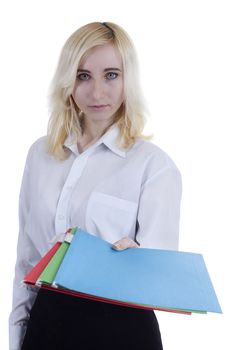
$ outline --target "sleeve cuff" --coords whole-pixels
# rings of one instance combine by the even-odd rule
[[[26,331],[27,325],[24,323],[22,323],[18,325],[9,325],[9,350],[20,350],[22,345],[23,339]]]

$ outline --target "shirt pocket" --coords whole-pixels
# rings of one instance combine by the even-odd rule
[[[87,205],[86,216],[86,227],[88,232],[95,234],[108,241],[112,243],[120,239],[125,236],[130,236],[128,237],[134,238],[135,233],[137,210],[137,203],[132,201],[127,200],[116,197],[99,192],[93,192],[90,197]]]

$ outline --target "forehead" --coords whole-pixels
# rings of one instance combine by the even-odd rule
[[[120,53],[118,49],[114,46],[110,44],[105,44],[107,45],[100,45],[93,48],[88,51],[83,59],[81,60],[79,68],[90,70],[94,70],[96,68],[100,69],[104,69],[108,67],[112,67],[122,69],[122,61]]]

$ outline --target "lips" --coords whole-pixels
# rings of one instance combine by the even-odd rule
[[[106,109],[108,106],[109,105],[92,105],[88,107],[92,109],[94,110],[99,111]]]
[[[104,104],[100,105],[91,105],[91,107],[96,108],[100,108],[108,106],[106,105],[102,105]]]

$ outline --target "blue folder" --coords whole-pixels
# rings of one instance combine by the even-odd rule
[[[74,291],[91,295],[98,297],[147,307],[194,312],[211,312],[222,313],[221,309],[211,281],[202,255],[194,253],[166,250],[142,248],[133,248],[122,251],[116,251],[112,249],[111,244],[97,237],[82,230],[78,229],[73,239],[61,265],[54,279],[54,284],[59,287]]]

